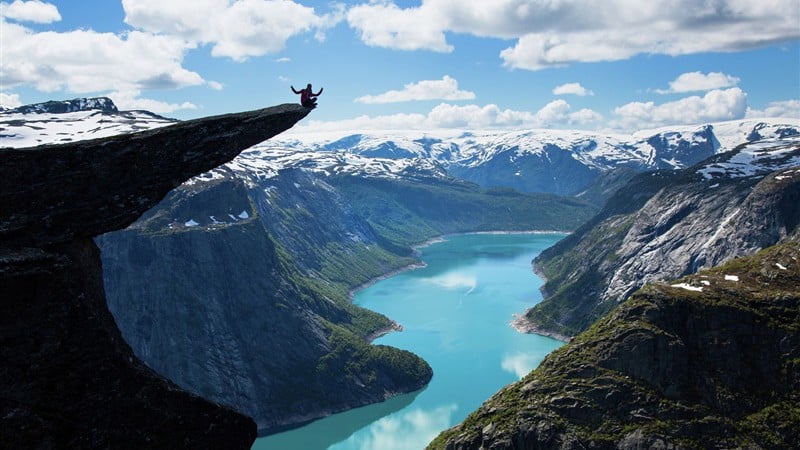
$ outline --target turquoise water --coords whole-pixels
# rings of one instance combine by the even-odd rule
[[[380,312],[404,326],[404,331],[383,336],[375,342],[409,350],[423,357],[433,367],[434,375],[430,385],[421,391],[331,416],[294,430],[258,439],[252,449],[289,450],[420,450],[440,432],[460,422],[501,387],[519,379],[539,364],[544,357],[563,343],[546,337],[518,333],[509,325],[514,313],[520,313],[542,299],[539,291],[542,281],[532,272],[531,259],[562,238],[562,234],[474,234],[453,236],[421,249],[426,267],[402,273],[377,283],[357,293],[353,301],[363,307]]]

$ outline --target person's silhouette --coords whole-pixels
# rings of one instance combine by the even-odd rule
[[[316,97],[322,94],[324,88],[320,88],[318,93],[314,94],[312,90],[312,85],[310,82],[305,89],[297,90],[292,86],[290,86],[293,92],[301,95],[301,105],[309,108],[313,108],[317,106],[317,101]]]

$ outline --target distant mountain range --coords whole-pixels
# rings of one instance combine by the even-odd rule
[[[281,137],[254,147],[223,168],[204,175],[204,179],[214,179],[214,173],[230,170],[248,178],[268,178],[285,168],[300,168],[324,175],[352,175],[374,177],[402,177],[418,175],[459,178],[486,187],[509,187],[525,192],[542,192],[576,196],[593,188],[593,183],[608,180],[602,176],[618,169],[629,169],[631,174],[647,170],[685,168],[716,154],[727,152],[741,144],[766,138],[782,138],[800,134],[800,119],[751,119],[693,126],[682,126],[642,131],[629,135],[582,131],[545,130],[505,131],[399,131],[356,133],[315,133]],[[143,111],[118,112],[107,97],[36,104],[0,112],[0,135],[3,146],[20,147],[91,138],[167,125],[174,121]]]

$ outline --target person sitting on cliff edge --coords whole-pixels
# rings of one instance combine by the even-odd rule
[[[292,86],[290,86],[293,92],[301,95],[301,105],[305,107],[311,108],[315,108],[317,105],[317,101],[316,97],[322,94],[324,88],[320,88],[318,93],[314,94],[312,90],[312,85],[310,82],[305,89],[297,90]]]

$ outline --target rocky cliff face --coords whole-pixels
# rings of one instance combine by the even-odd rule
[[[739,256],[747,255],[798,232],[800,208],[800,140],[780,139],[752,144],[715,157],[683,172],[642,174],[615,195],[601,213],[571,236],[538,256],[535,262],[548,281],[544,286],[545,300],[526,314],[533,330],[554,332],[569,336],[581,332],[647,282],[683,276]]]
[[[429,367],[415,356],[389,347],[366,345],[371,338],[393,327],[388,318],[350,304],[348,291],[390,271],[419,262],[412,258],[410,245],[444,233],[481,230],[573,227],[590,216],[593,209],[577,200],[502,191],[488,193],[471,184],[408,174],[402,180],[348,176],[324,176],[296,168],[281,170],[270,177],[223,167],[179,187],[128,229],[97,238],[103,254],[109,305],[125,337],[142,360],[186,389],[245,412],[255,419],[261,432],[268,433],[424,386],[432,375]]]
[[[538,368],[522,380],[501,390],[458,426],[438,436],[429,449],[561,449],[722,448],[791,449],[800,441],[800,308],[800,242],[786,238],[781,243],[751,256],[675,281],[647,285],[626,302],[567,345],[548,356]]]
[[[301,171],[289,171],[271,182],[272,190],[246,186],[242,180],[232,177],[208,183],[190,183],[172,192],[164,201],[127,230],[101,236],[97,241],[102,248],[109,307],[138,357],[183,388],[253,416],[261,433],[274,432],[337,412],[422,388],[431,379],[431,367],[413,354],[390,347],[369,345],[368,336],[392,327],[389,319],[350,304],[346,288],[375,276],[412,261],[381,249],[369,225],[344,207],[344,202],[329,185]]]
[[[0,442],[4,448],[105,448],[136,447],[249,448],[257,430],[250,418],[182,391],[139,362],[121,336],[106,306],[99,251],[90,237],[127,226],[181,182],[230,160],[242,150],[286,130],[309,112],[298,105],[284,105],[257,111],[193,120],[154,131],[62,145],[0,150],[0,288],[2,311],[0,322],[0,350],[4,368],[0,372]]]

